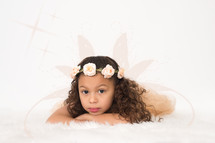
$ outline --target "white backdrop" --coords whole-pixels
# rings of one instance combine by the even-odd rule
[[[32,105],[42,98],[56,91],[69,87],[71,81],[70,77],[57,67],[71,67],[79,63],[84,55],[101,55],[125,57],[126,53],[129,66],[123,65],[135,74],[135,69],[142,69],[140,68],[131,68],[135,65],[143,61],[154,60],[142,73],[139,77],[134,78],[141,82],[153,82],[158,83],[175,90],[184,95],[193,105],[196,110],[215,112],[210,109],[214,106],[215,93],[214,89],[215,81],[215,59],[214,55],[215,41],[215,1],[199,0],[179,0],[175,1],[171,0],[157,1],[152,0],[148,1],[138,0],[110,0],[106,1],[96,0],[33,0],[0,0],[0,50],[0,63],[1,67],[0,82],[0,109],[27,110],[31,109]],[[124,45],[120,48],[125,55],[120,55],[120,51],[114,51],[114,46],[116,46],[116,41],[123,35],[124,37]],[[88,49],[80,51],[80,46],[79,38],[88,42]],[[126,75],[132,78],[132,75]]]

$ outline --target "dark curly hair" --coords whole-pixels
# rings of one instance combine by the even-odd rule
[[[115,79],[114,80],[115,85],[114,98],[112,105],[105,113],[117,113],[131,123],[139,123],[145,121],[151,121],[151,116],[150,112],[146,109],[146,105],[143,101],[141,95],[147,91],[137,83],[134,81],[124,77],[122,79],[118,79],[116,72],[111,78]],[[71,84],[71,91],[70,89],[68,98],[64,101],[65,106],[67,103],[68,105],[67,109],[71,116],[74,118],[82,114],[87,113],[83,107],[82,108],[81,102],[79,97],[78,86],[78,82],[80,74],[79,72],[73,80]],[[92,57],[88,57],[81,61],[78,65],[83,69],[83,66],[88,63],[95,63],[97,68],[102,68],[102,69],[108,64],[110,64],[117,71],[119,66],[116,61],[109,57],[105,56],[90,56]]]

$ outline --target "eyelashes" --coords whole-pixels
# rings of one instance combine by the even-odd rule
[[[101,94],[105,92],[105,90],[99,90],[100,95]]]
[[[81,93],[85,95],[89,94],[89,91],[87,90],[82,90]],[[97,93],[102,94],[106,92],[106,90],[102,89],[101,89],[97,91],[99,92]]]
[[[80,93],[84,94],[88,94],[88,91],[86,90],[84,90]]]

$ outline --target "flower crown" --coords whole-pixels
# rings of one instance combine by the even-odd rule
[[[107,64],[105,68],[101,69],[103,68],[96,69],[96,65],[93,63],[88,63],[87,65],[86,63],[83,67],[83,68],[82,70],[80,66],[77,66],[72,69],[71,78],[74,79],[77,74],[81,72],[85,73],[83,74],[89,76],[94,76],[96,73],[96,71],[102,72],[101,73],[103,76],[104,74],[104,78],[110,78],[116,73],[117,73],[117,77],[120,79],[124,77],[124,70],[123,68],[119,68],[119,70],[115,70],[111,65]]]

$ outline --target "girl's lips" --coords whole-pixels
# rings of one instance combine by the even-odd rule
[[[90,108],[88,109],[92,112],[98,112],[100,108]]]

